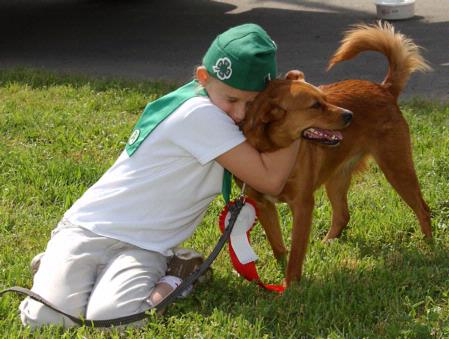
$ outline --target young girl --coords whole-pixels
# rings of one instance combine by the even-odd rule
[[[246,24],[229,29],[214,40],[203,59],[203,65],[196,69],[196,80],[147,105],[133,131],[123,152],[112,167],[67,211],[54,231],[40,262],[40,267],[35,275],[32,290],[69,314],[95,320],[109,319],[145,311],[157,303],[181,282],[181,277],[166,274],[167,264],[176,247],[191,236],[210,203],[222,191],[225,169],[260,192],[276,195],[281,191],[293,166],[298,148],[298,141],[288,147],[272,153],[260,153],[249,144],[237,126],[245,117],[246,107],[276,74],[276,45],[262,28],[254,24]],[[34,327],[46,324],[60,324],[66,327],[74,326],[74,322],[28,297],[20,305],[22,323]]]

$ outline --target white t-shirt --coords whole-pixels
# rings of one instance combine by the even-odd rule
[[[208,97],[194,97],[185,102],[159,125],[145,140],[130,158],[125,150],[110,169],[65,213],[64,218],[72,223],[88,229],[97,234],[116,239],[150,250],[159,252],[165,255],[172,255],[171,249],[191,236],[211,201],[221,192],[224,169],[213,159],[245,141],[242,133],[229,116],[212,103]]]

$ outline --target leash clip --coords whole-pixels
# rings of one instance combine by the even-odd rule
[[[245,205],[246,201],[246,197],[244,193],[245,192],[246,184],[247,183],[243,182],[242,188],[238,198],[242,203],[242,205]]]

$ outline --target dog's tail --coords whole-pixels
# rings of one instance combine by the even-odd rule
[[[329,62],[328,70],[339,62],[351,59],[363,51],[376,51],[382,53],[388,58],[389,64],[389,70],[382,84],[396,99],[406,84],[411,74],[415,71],[427,71],[432,69],[420,54],[420,48],[409,39],[396,31],[392,25],[386,22],[382,24],[380,21],[375,25],[356,25],[350,30],[346,32],[341,45]]]

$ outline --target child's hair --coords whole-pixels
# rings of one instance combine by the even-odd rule
[[[277,48],[275,43],[261,27],[255,24],[245,24],[232,28],[217,36],[211,45],[203,58],[203,64],[210,75],[232,87],[242,90],[249,91],[260,91],[264,89],[268,81],[276,77],[276,52]]]

